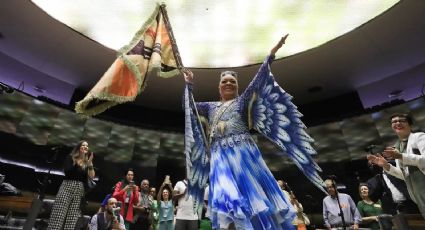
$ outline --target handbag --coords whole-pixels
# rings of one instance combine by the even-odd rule
[[[92,178],[88,177],[87,176],[87,180],[86,187],[87,187],[86,192],[87,193],[91,191],[95,188],[97,184],[96,183]]]

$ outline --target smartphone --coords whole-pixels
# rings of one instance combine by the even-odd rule
[[[166,175],[164,181],[165,184],[170,184],[171,183],[170,179],[170,175]]]
[[[130,181],[129,184],[130,186],[134,186],[134,181]]]

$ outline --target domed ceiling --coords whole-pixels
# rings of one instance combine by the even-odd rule
[[[348,32],[376,17],[394,5],[399,0],[368,0],[367,2],[359,0],[339,1],[258,0],[252,1],[233,0],[221,1],[200,0],[194,1],[168,0],[163,2],[167,5],[168,13],[184,64],[188,67],[199,67],[203,68],[218,67],[233,67],[259,63],[283,34],[290,33],[290,45],[278,54],[278,58],[295,54],[316,47]],[[91,1],[77,0],[73,1],[61,0],[52,1],[46,0],[32,0],[36,4],[53,17],[90,38],[110,48],[117,50],[127,44],[153,11],[157,1],[148,1],[128,0],[124,1],[108,0],[99,0]]]

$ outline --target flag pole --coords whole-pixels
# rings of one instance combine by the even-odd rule
[[[177,45],[168,16],[166,9],[166,5],[167,4],[163,3],[160,6],[160,10],[163,16],[164,20],[170,39],[171,46],[176,60],[177,67],[181,70],[185,68],[182,62],[180,53],[179,53]],[[194,106],[193,106],[202,134],[205,143],[208,156],[210,156],[210,152],[209,143],[206,137],[206,135],[200,119],[200,117],[192,94],[191,96],[191,100]]]
[[[168,15],[166,9],[165,10],[166,6],[163,2],[160,6],[160,10],[163,16],[166,28],[167,28],[167,31],[170,38],[171,45],[176,61],[177,66],[180,70],[183,68],[184,68],[179,51],[176,43],[175,39],[170,22],[169,21]]]

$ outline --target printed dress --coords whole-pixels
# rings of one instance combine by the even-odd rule
[[[292,97],[285,92],[278,86],[270,72],[270,64],[274,57],[268,56],[256,76],[242,95],[230,101],[224,102],[212,102],[194,103],[190,84],[186,88],[184,102],[186,118],[185,123],[185,147],[189,192],[194,198],[195,210],[202,206],[204,184],[209,180],[209,201],[210,217],[213,229],[226,229],[232,222],[239,229],[293,229],[292,220],[295,214],[291,204],[285,197],[263,159],[259,150],[249,132],[252,127],[278,145],[300,167],[310,180],[323,190],[322,181],[318,173],[320,169],[310,156],[316,153],[309,143],[313,141],[305,131],[305,127],[300,119],[301,115],[291,101]]]

